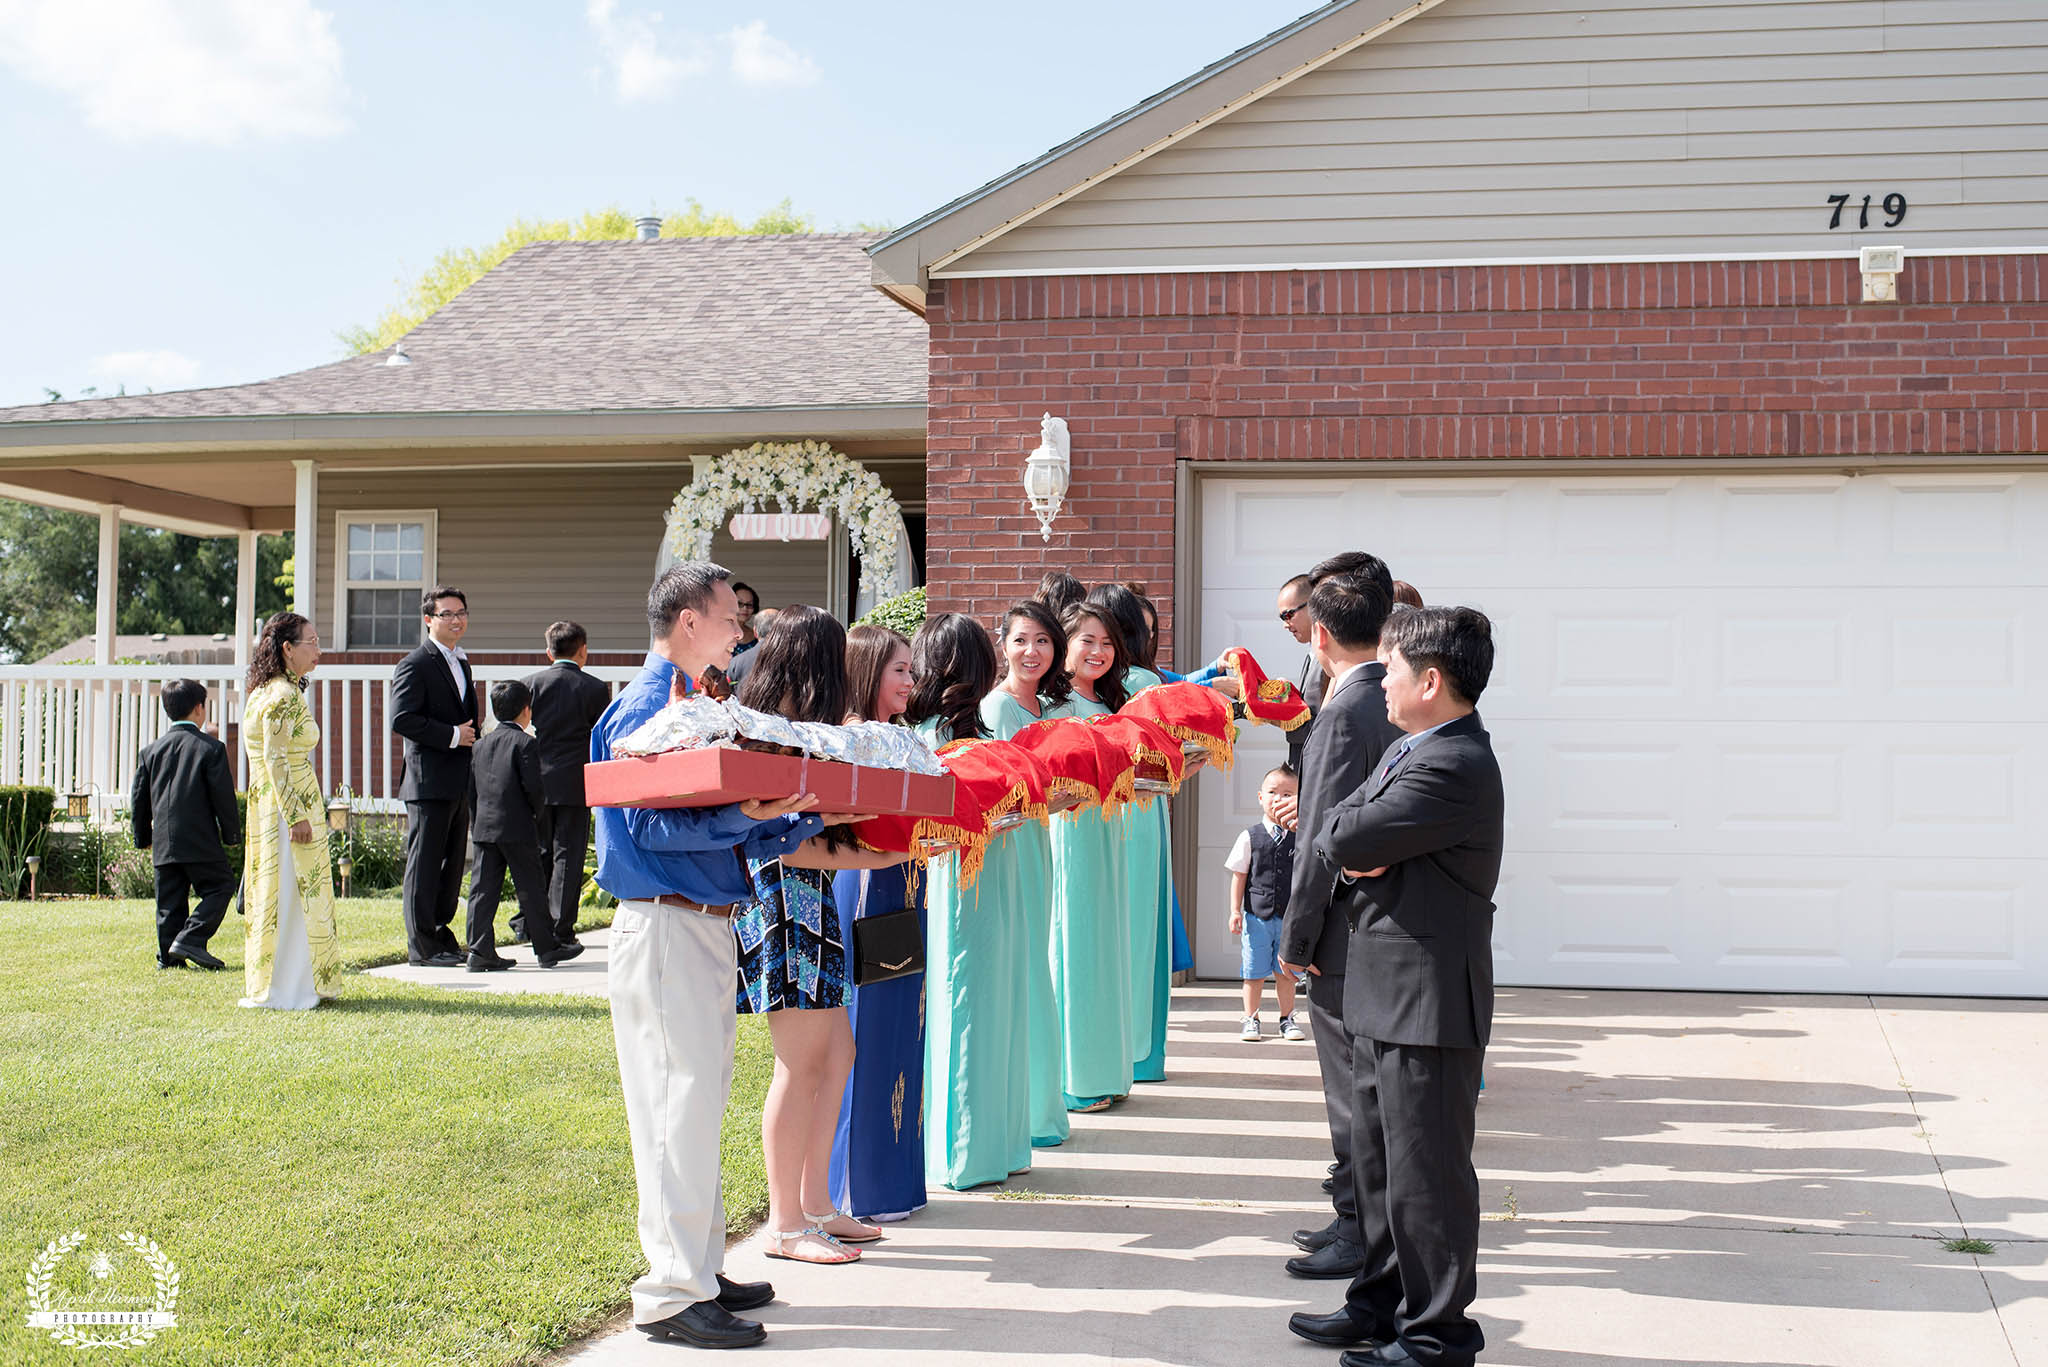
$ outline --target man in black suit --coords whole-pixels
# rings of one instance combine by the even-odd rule
[[[1359,911],[1357,892],[1305,842],[1299,844],[1294,881],[1279,943],[1283,973],[1307,967],[1311,1025],[1321,1071],[1336,1167],[1331,1174],[1335,1218],[1323,1229],[1298,1231],[1294,1239],[1305,1255],[1288,1261],[1287,1270],[1298,1277],[1352,1278],[1362,1265],[1363,1253],[1351,1159],[1353,1056],[1342,1012],[1351,917]],[[1326,814],[1366,782],[1381,757],[1403,734],[1388,718],[1382,683],[1386,670],[1377,657],[1380,634],[1392,606],[1373,575],[1333,576],[1315,589],[1309,600],[1314,655],[1330,681],[1316,729],[1306,749],[1295,829],[1314,833]]]
[[[532,724],[537,742],[549,834],[544,856],[549,867],[549,903],[555,940],[565,944],[577,944],[575,930],[591,827],[590,811],[585,801],[583,770],[588,760],[592,730],[610,702],[611,688],[584,672],[588,657],[587,632],[575,622],[559,621],[548,626],[545,638],[551,666],[524,679],[532,700]],[[526,938],[523,914],[511,921],[515,938]]]
[[[531,694],[522,682],[505,680],[491,689],[491,708],[499,724],[475,745],[470,804],[474,843],[466,935],[469,972],[497,971],[512,968],[514,960],[498,954],[495,947],[495,916],[508,870],[529,929],[537,963],[548,969],[582,954],[582,946],[557,944],[547,906],[547,876],[541,853],[548,835],[539,743],[526,729],[531,720]]]
[[[1363,786],[1327,815],[1314,841],[1318,854],[1353,880],[1361,895],[1350,944],[1344,1017],[1353,1037],[1355,1073],[1353,1157],[1365,1259],[1341,1310],[1328,1316],[1295,1315],[1289,1327],[1318,1342],[1366,1344],[1341,1356],[1340,1367],[1377,1367],[1405,1363],[1466,1367],[1484,1346],[1483,1333],[1467,1311],[1475,1295],[1480,1193],[1472,1156],[1481,1068],[1493,1014],[1492,920],[1503,845],[1504,803],[1499,767],[1474,708],[1491,674],[1493,651],[1490,622],[1470,608],[1420,608],[1392,615],[1381,635],[1387,669],[1383,682],[1390,718],[1406,733]]]
[[[217,931],[239,882],[223,847],[241,842],[241,825],[226,746],[204,732],[208,714],[206,687],[193,679],[177,679],[162,687],[161,702],[172,724],[164,735],[142,750],[130,796],[133,846],[151,851],[157,894],[158,968],[169,969],[191,964],[218,971],[226,965],[206,949],[210,937]],[[197,913],[188,916],[189,894],[198,892]]]
[[[478,730],[478,702],[470,667],[459,645],[469,623],[466,596],[453,586],[437,585],[421,598],[426,640],[398,664],[393,679],[391,728],[404,739],[404,773],[400,793],[408,811],[402,896],[409,962],[440,967],[462,967],[461,947],[451,929],[458,901],[467,836],[471,757]]]

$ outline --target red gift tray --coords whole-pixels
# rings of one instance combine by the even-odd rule
[[[587,805],[671,808],[723,805],[754,798],[775,799],[801,792],[816,795],[820,811],[950,817],[954,808],[954,778],[720,747],[615,759],[587,764],[583,774]]]

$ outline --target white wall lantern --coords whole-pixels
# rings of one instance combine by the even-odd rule
[[[1027,458],[1024,485],[1031,510],[1040,522],[1042,539],[1049,543],[1051,523],[1059,513],[1070,484],[1071,467],[1069,434],[1065,420],[1053,416],[1048,412],[1041,419],[1041,443]]]
[[[1862,284],[1862,303],[1897,303],[1897,279],[1903,268],[1905,250],[1903,246],[1875,246],[1861,248],[1859,253]]]

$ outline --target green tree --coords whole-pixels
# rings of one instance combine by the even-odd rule
[[[96,518],[0,498],[0,658],[29,662],[93,631],[99,547]],[[121,587],[116,629],[122,633],[213,634],[233,627],[237,545],[233,538],[203,538],[146,527],[123,526],[119,552]],[[290,535],[258,537],[257,608],[259,618],[288,605],[287,594],[274,583],[290,550]]]
[[[426,272],[406,290],[403,300],[368,327],[358,326],[345,329],[339,336],[355,355],[380,350],[399,340],[519,248],[538,241],[563,240],[590,241],[631,239],[636,233],[634,218],[615,206],[570,220],[516,221],[496,242],[481,248],[455,248],[442,252]],[[804,233],[817,231],[812,217],[796,213],[787,199],[748,223],[729,214],[706,211],[696,200],[688,200],[686,212],[664,216],[661,227],[662,237],[693,237]]]

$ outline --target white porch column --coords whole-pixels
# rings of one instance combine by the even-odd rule
[[[249,665],[255,628],[255,602],[258,559],[258,531],[241,529],[238,533],[236,593],[232,633],[235,644],[235,663],[238,673],[245,675]]]
[[[296,481],[295,497],[294,582],[292,610],[309,618],[315,618],[317,547],[318,465],[312,459],[295,459]]]
[[[117,505],[104,505],[100,511],[95,629],[95,663],[102,666],[113,664],[116,657],[118,586],[118,562],[121,508]]]

